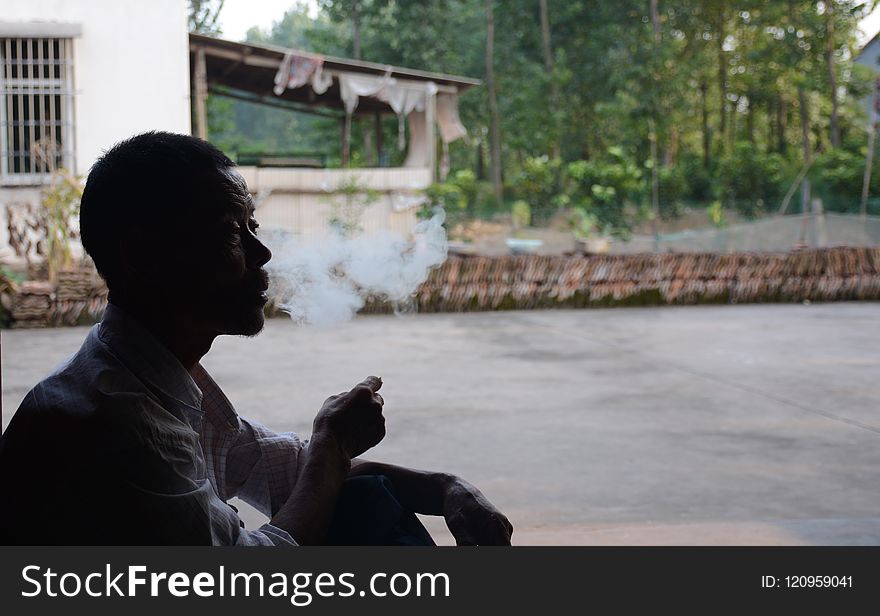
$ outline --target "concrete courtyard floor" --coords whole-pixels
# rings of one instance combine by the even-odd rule
[[[880,304],[762,305],[364,317],[331,329],[305,328],[274,318],[256,339],[221,338],[204,362],[241,413],[279,430],[308,434],[312,417],[326,396],[347,389],[371,373],[384,377],[388,436],[367,458],[460,474],[477,485],[513,520],[515,544],[880,544]],[[2,332],[3,426],[30,387],[79,345],[87,328]],[[441,544],[452,542],[441,519],[426,520]],[[261,523],[258,513],[241,508],[248,525]]]

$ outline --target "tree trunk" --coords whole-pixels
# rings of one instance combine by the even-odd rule
[[[738,101],[732,108],[729,119],[728,146],[728,152],[734,152],[737,137],[738,123],[739,115],[737,111]]]
[[[361,42],[362,20],[360,1],[352,3],[352,12],[351,16],[352,24],[352,56],[354,60],[362,60]],[[374,157],[373,135],[369,128],[365,128],[362,132],[363,137],[362,141],[363,151],[365,155],[365,161],[368,166],[378,166],[378,157]]]
[[[810,123],[809,112],[806,93],[803,87],[798,86],[798,96],[800,112],[803,154],[804,164],[808,166],[810,164],[812,156],[812,151],[810,135]],[[806,217],[809,205],[811,193],[809,179],[804,179],[802,186],[802,192],[801,199],[802,211]]]
[[[555,159],[560,157],[561,149],[557,124],[553,113],[557,111],[558,107],[558,89],[555,80],[553,79],[555,70],[552,49],[549,17],[548,0],[539,0],[540,23],[541,27],[543,57],[545,70],[547,74],[551,79],[551,88],[550,93],[552,110],[549,116],[551,117],[553,142],[551,146],[551,156]]]
[[[863,183],[860,204],[860,215],[864,220],[867,215],[867,203],[869,192],[873,163],[875,144],[876,126],[872,121],[868,129],[868,144],[865,168],[863,178]]]
[[[798,86],[798,98],[800,109],[800,113],[802,137],[803,158],[805,163],[810,163],[812,152],[810,134],[810,121],[808,105],[806,93],[803,87]]]
[[[718,46],[718,71],[720,106],[719,109],[719,137],[724,151],[727,125],[727,115],[726,111],[727,103],[727,64],[725,54],[723,47],[726,36],[725,29],[725,13],[722,7],[719,13]]]
[[[710,145],[711,136],[709,131],[708,112],[708,83],[704,76],[700,83],[702,115],[702,134],[703,156],[703,162],[704,168],[709,169],[711,160]]]
[[[361,60],[361,21],[360,2],[354,2],[352,5],[352,13],[351,17],[352,21],[352,50],[353,58],[357,60]]]
[[[540,20],[542,39],[542,46],[545,69],[548,74],[553,74],[554,66],[552,51],[549,18],[549,14],[547,0],[539,0]]]
[[[783,95],[779,93],[777,101],[777,106],[776,110],[777,114],[777,151],[781,154],[785,154],[787,150],[787,144],[786,137],[788,118],[788,108],[787,101]]]
[[[806,92],[801,84],[797,88],[799,111],[801,126],[802,150],[803,154],[804,168],[809,168],[812,156],[812,151],[810,135],[810,121],[807,97]],[[802,212],[806,218],[810,200],[810,180],[804,179],[802,184],[801,199]],[[788,0],[788,17],[789,25],[797,28],[795,4],[794,0]]]
[[[376,144],[375,152],[376,160],[376,166],[378,167],[382,166],[383,135],[382,115],[376,112],[375,116],[374,125]]]
[[[841,139],[838,118],[838,102],[837,83],[834,62],[834,52],[835,48],[834,35],[834,30],[833,1],[825,2],[826,32],[826,54],[831,102],[830,133],[832,148],[839,148]]]
[[[649,130],[650,150],[652,165],[651,197],[653,218],[652,219],[652,229],[654,237],[654,247],[655,253],[659,248],[659,180],[657,137],[658,132],[656,118],[658,111],[654,98],[655,107],[651,110],[652,116],[649,123]],[[656,61],[660,40],[660,34],[658,8],[658,0],[650,0],[650,9],[653,31],[654,57]],[[658,79],[652,79],[652,86],[656,86]]]
[[[746,121],[746,129],[748,141],[754,146],[755,142],[754,125],[755,127],[755,102],[754,98],[750,96],[747,116]]]
[[[490,141],[491,173],[496,204],[500,209],[503,204],[503,191],[501,171],[501,142],[494,70],[493,64],[494,60],[494,27],[493,0],[485,0],[486,20],[487,30],[486,37],[486,84],[489,102],[490,120]]]

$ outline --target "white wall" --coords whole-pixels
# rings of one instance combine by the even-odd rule
[[[190,133],[189,68],[187,5],[186,0],[2,0],[0,19],[5,22],[27,21],[81,23],[82,36],[74,40],[75,133],[76,173],[84,176],[99,155],[119,140],[150,129]]]
[[[378,192],[378,200],[366,207],[361,222],[362,229],[369,234],[385,228],[407,237],[417,222],[418,203],[422,190],[431,184],[431,174],[428,168],[295,169],[289,168],[260,168],[244,166],[238,168],[251,192],[255,194],[257,205],[256,217],[263,230],[282,230],[304,238],[313,239],[326,234],[330,227],[329,223],[334,214],[332,202],[342,197],[333,198],[333,191],[342,185],[353,180],[364,187]]]

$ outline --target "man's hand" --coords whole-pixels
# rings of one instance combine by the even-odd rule
[[[313,424],[313,439],[331,438],[336,441],[345,455],[352,459],[378,444],[385,435],[385,420],[382,414],[383,398],[377,393],[383,383],[379,377],[370,376],[351,390],[328,398],[318,413]]]
[[[449,529],[459,545],[510,545],[513,528],[506,516],[496,509],[478,489],[462,479],[454,477],[448,480],[443,505],[443,514]]]

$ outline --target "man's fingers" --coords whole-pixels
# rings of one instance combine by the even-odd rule
[[[381,387],[383,383],[381,378],[376,376],[369,376],[358,385],[363,385],[370,389],[373,393],[377,392]]]
[[[349,394],[351,392],[345,391],[347,392],[341,392],[338,394],[329,396],[325,401],[324,403],[325,405],[336,400],[336,399],[340,398]]]

